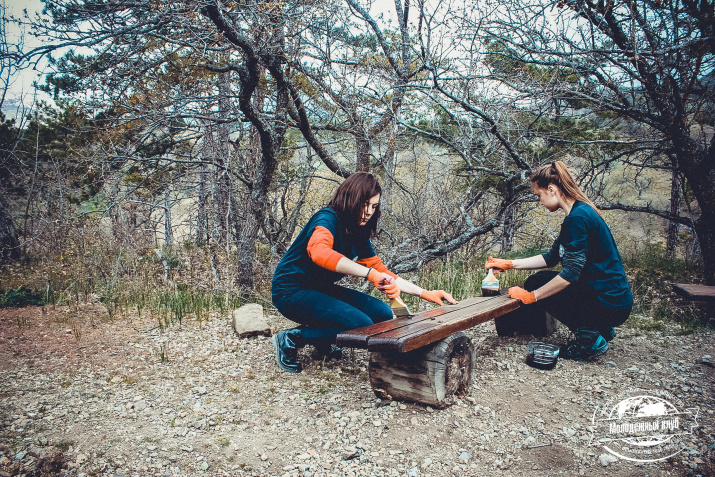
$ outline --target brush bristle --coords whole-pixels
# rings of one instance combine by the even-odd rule
[[[397,317],[401,317],[410,316],[412,315],[407,307],[400,306],[396,306],[398,307],[392,307],[393,314]]]

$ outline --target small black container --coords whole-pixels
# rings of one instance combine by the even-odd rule
[[[560,348],[556,345],[535,341],[527,343],[527,355],[526,362],[531,366],[540,369],[553,369],[557,362]]]

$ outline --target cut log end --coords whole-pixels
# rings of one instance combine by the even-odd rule
[[[472,381],[474,347],[472,341],[461,331],[430,345],[408,353],[389,353],[373,352],[370,356],[369,373],[372,387],[378,397],[418,402],[442,408],[452,405],[456,398],[468,394]]]

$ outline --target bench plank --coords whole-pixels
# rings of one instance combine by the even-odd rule
[[[696,301],[711,301],[715,302],[715,286],[700,285],[692,284],[673,284],[672,287],[675,292],[688,299]]]
[[[402,327],[409,326],[421,321],[430,319],[448,312],[444,307],[440,307],[423,312],[418,314],[405,317],[401,317],[386,321],[372,324],[365,327],[345,331],[337,335],[337,339],[336,344],[342,347],[367,349],[368,337]]]
[[[426,320],[414,325],[397,329],[375,336],[371,336],[368,340],[368,351],[396,351],[402,353],[411,351],[420,348],[458,332],[472,327],[519,308],[520,301],[513,299],[506,295],[483,298],[481,301],[462,308],[457,308],[451,312],[430,320]]]
[[[403,337],[421,333],[427,330],[442,326],[446,322],[465,316],[470,316],[473,314],[479,313],[479,309],[474,309],[485,302],[484,298],[479,297],[475,299],[470,299],[468,303],[465,301],[461,302],[457,305],[445,305],[438,309],[446,311],[440,315],[424,319],[419,315],[415,315],[415,318],[420,318],[409,323],[405,326],[397,327],[377,333],[372,333],[367,338],[369,351],[378,351],[395,350],[398,345],[397,341]],[[487,300],[491,301],[494,297],[489,297]]]
[[[519,302],[509,297],[505,294],[491,297],[476,297],[463,300],[457,305],[447,305],[433,309],[408,317],[403,317],[357,329],[345,331],[337,336],[337,345],[344,347],[366,348],[371,351],[390,351],[405,352],[413,350],[442,339],[456,332],[472,327],[518,308]]]

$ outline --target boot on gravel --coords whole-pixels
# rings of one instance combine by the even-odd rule
[[[290,373],[301,373],[302,367],[297,358],[297,353],[299,345],[302,341],[299,330],[295,329],[281,331],[275,335],[273,335],[271,340],[275,350],[276,362],[279,367],[283,370]]]
[[[597,330],[588,328],[579,328],[574,331],[575,339],[562,346],[559,353],[559,358],[581,361],[593,358],[603,354],[608,350],[608,344],[605,338],[601,336]]]

